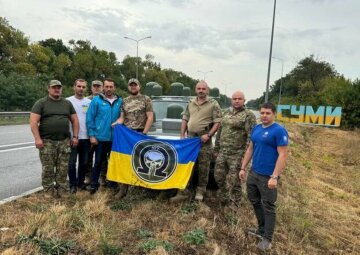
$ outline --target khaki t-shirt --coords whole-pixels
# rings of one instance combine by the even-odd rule
[[[221,109],[217,101],[211,98],[207,98],[204,103],[199,105],[196,99],[190,101],[183,115],[183,119],[188,121],[187,125],[187,129],[189,132],[196,133],[202,132],[206,130],[210,130],[211,123],[216,123],[221,122]]]
[[[40,135],[42,139],[63,140],[69,137],[69,122],[71,114],[77,114],[71,102],[62,98],[59,100],[54,100],[47,96],[37,101],[32,108],[31,112],[41,115],[39,129]]]
[[[135,96],[130,96],[124,99],[122,105],[122,111],[124,114],[124,125],[132,129],[144,129],[147,119],[147,112],[153,112],[152,102],[150,98],[148,96],[144,95],[139,95]]]

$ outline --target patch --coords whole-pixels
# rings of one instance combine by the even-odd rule
[[[158,141],[146,140],[142,140],[135,144],[132,153],[132,166],[135,173],[138,177],[144,181],[152,183],[158,183],[167,180],[174,172],[177,166],[178,156],[176,151],[174,147],[166,142]]]

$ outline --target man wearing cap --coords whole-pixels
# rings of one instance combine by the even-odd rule
[[[88,156],[88,161],[87,168],[85,172],[85,178],[84,183],[87,185],[89,185],[91,181],[91,174],[93,166],[93,159],[95,148],[95,146],[90,146],[90,148]],[[90,84],[92,84],[91,89],[92,94],[90,96],[86,97],[91,100],[96,96],[103,92],[103,82],[99,80],[95,80]],[[100,175],[103,176],[103,177],[105,181],[105,175],[103,174]],[[105,170],[103,171],[101,171],[101,173],[105,172]]]
[[[61,97],[62,91],[62,85],[60,81],[56,80],[51,80],[48,86],[48,96],[37,101],[32,108],[30,116],[30,125],[35,141],[35,145],[39,152],[40,158],[42,165],[42,182],[45,192],[51,189],[53,197],[60,198],[60,188],[66,189],[67,185],[67,173],[70,151],[70,144],[74,147],[78,145],[79,124],[75,109],[70,102]],[[72,137],[70,141],[69,137],[69,120],[71,121],[72,127]]]
[[[111,149],[113,134],[113,130],[111,124],[119,118],[120,114],[120,109],[123,99],[115,94],[116,87],[115,80],[108,78],[104,80],[103,90],[104,92],[94,97],[90,104],[87,114],[86,119],[88,134],[90,138],[90,142],[92,146],[95,146],[95,160],[92,172],[90,188],[89,190],[91,194],[94,194],[97,190],[99,186],[99,178],[101,170],[101,166],[103,162],[107,167],[107,162]]]
[[[86,122],[86,114],[90,104],[91,100],[85,97],[86,90],[87,86],[87,82],[83,79],[77,79],[74,83],[73,88],[75,93],[73,96],[66,98],[67,100],[71,102],[77,114],[79,121],[79,125],[78,146],[71,148],[71,152],[69,161],[68,172],[70,188],[70,193],[75,194],[77,191],[77,187],[84,188],[85,186],[84,182],[85,174],[87,167],[88,156],[90,148],[90,141],[87,133]],[[76,174],[76,164],[78,158],[78,174]]]
[[[124,99],[123,103],[120,118],[112,125],[119,124],[123,124],[128,127],[138,132],[140,132],[146,135],[148,132],[153,122],[153,112],[152,101],[148,96],[140,94],[140,83],[137,79],[133,78],[128,81],[128,90],[131,95]],[[114,196],[117,198],[121,198],[125,196],[127,192],[128,185],[122,184],[119,192]]]

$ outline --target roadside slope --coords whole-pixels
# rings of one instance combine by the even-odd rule
[[[212,254],[253,254],[258,253],[254,247],[256,240],[245,236],[244,230],[255,223],[253,212],[247,200],[243,199],[242,206],[235,212],[228,208],[224,210],[215,204],[208,202],[204,204],[188,203],[174,205],[158,198],[154,198],[153,194],[133,189],[132,195],[121,201],[114,201],[109,191],[104,190],[92,197],[85,192],[79,193],[74,197],[67,196],[56,202],[44,198],[39,194],[34,194],[0,206],[0,253],[5,254],[49,254],[57,252],[61,254]],[[345,131],[320,127],[299,126],[294,124],[285,124],[289,132],[291,141],[288,165],[282,177],[279,192],[277,226],[274,239],[274,245],[270,254],[360,254],[360,174],[359,170],[360,156],[360,131]]]

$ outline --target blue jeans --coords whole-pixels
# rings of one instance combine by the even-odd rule
[[[95,149],[95,160],[94,165],[92,170],[91,183],[91,188],[97,189],[99,186],[99,182],[98,182],[101,170],[102,163],[104,162],[105,166],[106,165],[105,169],[107,169],[107,163],[109,155],[110,155],[112,143],[111,141],[99,141]]]
[[[258,229],[262,236],[271,241],[274,233],[276,217],[276,205],[275,205],[277,198],[277,189],[268,189],[268,181],[270,176],[261,175],[251,170],[247,179],[247,191],[248,197],[250,201],[253,206],[258,223]]]
[[[77,147],[72,147],[71,150],[68,166],[68,171],[69,181],[70,187],[77,186],[81,187],[84,183],[84,180],[87,167],[88,158],[88,154],[90,149],[90,140],[88,139],[80,139]],[[76,167],[77,157],[78,159],[78,173],[76,173]]]

